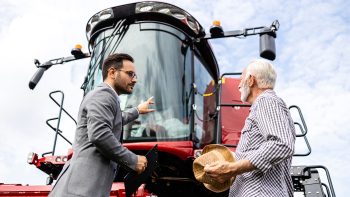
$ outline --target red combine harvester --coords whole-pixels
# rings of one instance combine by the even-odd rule
[[[256,35],[260,35],[260,56],[270,60],[275,60],[275,43],[276,33],[279,27],[278,21],[274,21],[270,27],[257,27],[225,32],[221,27],[219,22],[215,22],[207,35],[197,20],[187,12],[180,8],[167,3],[146,1],[118,6],[102,10],[91,17],[86,26],[86,34],[89,45],[89,53],[82,52],[80,46],[72,49],[72,56],[50,60],[42,64],[37,59],[34,64],[39,68],[29,83],[29,88],[34,89],[44,72],[54,65],[90,57],[90,63],[85,80],[82,86],[85,94],[102,82],[101,65],[105,58],[111,53],[122,52],[132,55],[136,61],[136,68],[138,76],[138,81],[133,94],[120,97],[122,109],[133,107],[140,103],[142,98],[154,96],[156,111],[146,116],[140,117],[128,125],[124,126],[124,145],[131,150],[138,154],[145,154],[157,144],[158,148],[158,166],[147,180],[139,188],[134,196],[142,197],[151,196],[228,196],[228,191],[221,193],[214,193],[208,190],[194,178],[192,167],[194,159],[200,155],[203,147],[209,144],[222,144],[229,147],[234,151],[240,139],[240,131],[249,112],[249,105],[240,102],[240,94],[237,87],[239,82],[240,73],[220,73],[217,62],[209,42],[212,39],[222,39],[228,37],[244,37]],[[52,183],[57,177],[66,161],[74,154],[71,150],[65,155],[55,155],[56,142],[59,136],[71,144],[59,128],[59,122],[62,115],[67,115],[75,121],[73,117],[63,108],[63,98],[60,102],[52,98],[53,94],[64,94],[60,91],[50,92],[50,96],[60,109],[58,117],[47,121],[48,125],[55,131],[53,150],[39,156],[35,153],[31,153],[28,158],[28,163],[33,165],[48,175],[47,184],[36,186],[13,184],[6,184],[0,183],[0,196],[47,196],[52,187]],[[293,166],[291,173],[294,182],[295,196],[320,197],[335,197],[333,186],[327,169],[322,166]],[[299,115],[300,122],[294,122],[300,133],[296,136],[304,139],[309,150],[305,153],[295,153],[295,156],[307,156],[312,152],[306,137],[307,128],[300,109],[296,106],[290,106],[290,110],[295,110]],[[116,177],[110,195],[121,197],[126,195],[123,181],[127,171],[120,171]],[[321,182],[319,169],[324,170],[327,176],[327,184]],[[59,121],[56,127],[50,124],[51,120]]]

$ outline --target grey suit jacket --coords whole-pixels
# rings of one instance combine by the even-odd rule
[[[65,164],[49,196],[70,197],[70,196],[101,197],[109,196],[113,181],[118,165],[135,170],[137,160],[137,156],[122,145],[119,140],[122,132],[122,124],[126,124],[138,117],[138,112],[136,108],[132,108],[127,112],[121,112],[118,97],[114,90],[107,84],[103,83],[85,96],[80,106],[78,117],[78,121],[73,148],[74,152],[71,160]]]

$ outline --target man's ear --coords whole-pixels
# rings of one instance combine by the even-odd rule
[[[108,68],[107,75],[108,77],[115,80],[115,75],[116,69],[112,68],[110,68],[109,70]]]
[[[253,85],[257,83],[256,81],[256,78],[252,75],[250,75],[248,81],[249,79],[248,83],[249,87],[255,86]]]

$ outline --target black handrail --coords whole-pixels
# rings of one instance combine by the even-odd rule
[[[307,153],[301,154],[293,154],[293,156],[306,156],[310,155],[312,150],[311,151],[311,147],[306,137],[307,132],[304,131],[301,124],[297,122],[294,122],[294,124],[299,126],[300,129],[302,134],[297,134],[296,137],[303,137],[306,145],[307,145],[308,151]]]
[[[60,136],[70,144],[72,144],[68,139],[61,134],[63,132],[59,129],[62,113],[62,111],[66,113],[75,123],[77,126],[77,123],[75,119],[63,108],[64,98],[64,94],[62,91],[58,90],[56,91],[54,91],[50,92],[49,96],[54,103],[56,103],[59,108],[59,113],[58,117],[49,119],[47,119],[46,123],[49,127],[55,131],[55,135],[53,147],[52,152],[48,152],[45,154],[47,154],[51,153],[53,157],[54,156],[57,142],[57,139],[58,135]],[[61,99],[60,104],[55,98],[54,99],[52,95],[57,93],[60,93],[61,95]],[[52,126],[49,122],[53,120],[57,120],[57,126],[55,127]]]
[[[289,108],[290,111],[292,108],[296,108],[297,109],[301,120],[304,128],[305,134],[306,135],[308,131],[308,129],[304,118],[300,108],[299,107],[295,105],[291,105]]]
[[[294,122],[294,125],[298,125],[301,131],[301,134],[296,134],[296,137],[301,137],[306,136],[307,132],[305,132],[302,126],[299,122]]]
[[[58,132],[60,124],[61,117],[63,105],[64,99],[64,93],[61,91],[53,91],[55,92],[51,92],[49,95],[52,100],[54,100],[55,103],[58,104],[52,97],[51,95],[54,93],[59,93],[57,92],[61,93],[62,97],[61,98],[61,104],[59,105],[60,107],[59,114],[58,118],[57,125],[55,132],[54,144],[53,146],[52,155],[54,155],[57,141]]]
[[[326,188],[327,196],[328,197],[330,197],[330,195],[331,197],[329,188],[325,183],[321,183],[322,186]]]
[[[62,91],[58,90],[56,91],[54,91],[49,94],[49,96],[60,108],[61,110],[61,106],[63,105],[64,96],[64,93]],[[59,92],[62,93],[63,97],[63,99],[61,105],[52,97],[52,94],[57,93]],[[62,109],[66,114],[67,115],[74,121],[77,126],[77,123],[75,119],[62,107]]]
[[[310,155],[312,151],[311,148],[310,144],[306,136],[308,132],[308,129],[304,118],[300,108],[299,107],[295,105],[290,105],[288,109],[290,110],[294,108],[298,110],[298,112],[300,119],[302,123],[301,125],[299,122],[294,122],[295,125],[298,125],[301,131],[301,134],[296,134],[296,138],[301,137],[303,138],[308,150],[308,152],[301,154],[293,154],[293,156],[306,156]]]
[[[307,138],[305,137],[307,136],[303,136],[306,146],[307,144],[308,152],[301,154],[293,154],[293,156],[307,156],[311,154],[311,147],[309,142]]]
[[[51,154],[53,152],[51,151],[43,153],[42,152],[42,157],[43,157],[48,154]]]
[[[49,127],[55,131],[56,131],[56,129],[56,128],[52,126],[49,122],[55,120],[59,119],[57,118],[50,118],[52,119],[48,119],[46,122],[46,123]],[[59,129],[57,129],[59,131],[58,134],[59,135],[66,141],[71,145],[73,144],[65,137],[60,133],[63,133],[63,131]]]
[[[332,197],[336,197],[334,190],[334,189],[330,175],[330,174],[327,168],[321,165],[315,165],[311,166],[306,166],[304,169],[304,173],[306,170],[313,169],[323,169],[325,171],[327,178],[329,187]]]

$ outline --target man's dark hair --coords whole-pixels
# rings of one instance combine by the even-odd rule
[[[123,66],[123,60],[128,60],[132,62],[134,62],[134,60],[130,55],[122,53],[114,53],[116,54],[109,55],[105,60],[102,67],[102,72],[103,80],[105,80],[107,78],[108,70],[112,67],[118,70],[119,68],[120,70]]]

